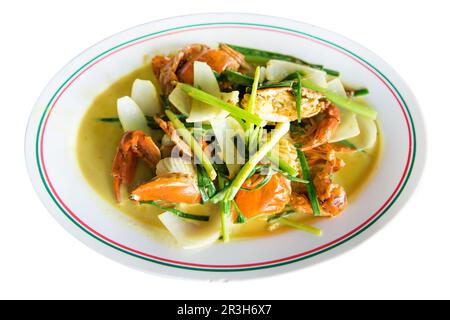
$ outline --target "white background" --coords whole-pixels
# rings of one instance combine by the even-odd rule
[[[279,299],[361,298],[450,298],[450,207],[446,201],[450,199],[449,179],[450,87],[449,7],[447,1],[359,1],[248,0],[206,1],[195,0],[143,1],[128,0],[62,1],[3,1],[0,7],[0,32],[2,43],[0,51],[0,129],[2,141],[0,148],[0,298],[123,298],[164,299]],[[219,11],[238,11],[282,16],[317,25],[348,37],[371,49],[394,67],[410,86],[421,104],[427,127],[428,143],[427,166],[419,187],[410,202],[384,229],[355,249],[326,262],[297,272],[265,279],[226,283],[213,283],[162,278],[133,270],[112,261],[87,248],[61,228],[40,203],[29,181],[24,163],[23,140],[28,116],[40,92],[53,75],[69,60],[87,47],[112,34],[141,23],[176,15]]]

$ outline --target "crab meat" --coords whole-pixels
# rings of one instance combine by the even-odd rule
[[[296,100],[291,87],[277,87],[258,90],[255,102],[254,111],[261,119],[271,122],[290,122],[298,119],[296,108]],[[302,118],[309,118],[315,116],[323,110],[326,104],[321,94],[306,88],[302,88],[301,111]],[[245,109],[250,95],[246,94],[243,99],[242,104]]]

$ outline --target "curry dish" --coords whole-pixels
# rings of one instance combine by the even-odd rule
[[[332,219],[342,214],[376,169],[381,151],[381,141],[376,111],[362,99],[370,92],[364,88],[349,88],[342,83],[339,72],[288,55],[226,44],[214,48],[201,44],[192,44],[171,54],[154,56],[151,61],[115,82],[95,99],[81,123],[77,145],[78,160],[83,173],[93,188],[105,199],[125,213],[145,225],[167,230],[184,249],[196,248],[240,238],[271,235],[293,229],[319,237],[323,231],[314,226],[318,219]]]

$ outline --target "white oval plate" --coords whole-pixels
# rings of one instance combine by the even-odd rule
[[[271,275],[297,269],[325,259],[355,245],[375,232],[394,215],[409,198],[417,183],[424,164],[425,150],[424,128],[417,103],[408,87],[390,67],[372,52],[343,37],[317,27],[286,19],[248,14],[203,14],[172,18],[148,23],[117,34],[86,50],[62,69],[46,87],[36,104],[31,115],[26,136],[26,159],[32,182],[39,196],[53,216],[73,235],[95,250],[119,262],[150,272],[193,278],[210,279],[238,279]],[[368,87],[371,93],[367,99],[377,110],[384,138],[384,150],[378,171],[355,201],[351,202],[344,215],[330,221],[323,221],[317,224],[324,231],[322,237],[315,237],[299,232],[288,232],[277,236],[215,245],[203,250],[187,251],[180,249],[170,241],[156,241],[152,235],[100,198],[83,177],[77,162],[75,150],[77,132],[81,119],[95,97],[116,80],[142,65],[144,55],[171,52],[189,43],[205,43],[214,45],[218,41],[286,53],[341,71],[345,82]]]

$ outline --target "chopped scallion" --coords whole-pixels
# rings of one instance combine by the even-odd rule
[[[220,99],[201,90],[187,84],[183,83],[179,83],[180,88],[190,96],[194,99],[217,107],[225,110],[233,116],[237,117],[251,123],[258,125],[262,123],[262,119],[255,115],[250,113],[243,109],[234,105],[228,103]]]
[[[245,223],[247,219],[240,209],[235,201],[236,200],[232,200],[233,205],[237,213],[236,223],[239,224]]]
[[[317,236],[321,236],[322,235],[322,231],[320,229],[304,224],[292,221],[292,220],[282,217],[283,218],[279,218],[277,221],[287,226],[306,232]]]
[[[178,134],[186,141],[191,148],[195,156],[206,171],[210,179],[214,181],[217,175],[217,174],[208,156],[204,152],[201,145],[195,139],[189,131],[183,124],[176,116],[171,110],[165,110],[166,114],[169,119],[172,123],[175,129],[177,129]]]
[[[296,108],[298,119],[298,123],[301,123],[302,114],[301,109],[301,102],[302,98],[301,89],[301,75],[298,71],[296,74],[297,78],[296,97]]]
[[[309,182],[307,185],[307,189],[309,200],[310,200],[312,209],[315,216],[319,216],[320,214],[320,207],[315,187],[312,178],[310,170],[304,153],[301,149],[301,145],[296,144],[296,148],[298,157],[300,161],[301,169],[302,167],[303,178],[307,180]]]

